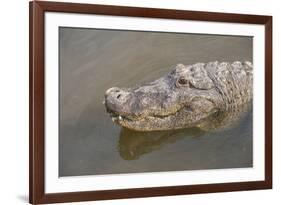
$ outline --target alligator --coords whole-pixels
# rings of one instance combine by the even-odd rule
[[[251,62],[247,61],[244,62],[236,61],[232,63],[215,61],[207,63],[198,63],[190,65],[177,64],[168,74],[152,82],[147,83],[131,88],[123,88],[113,87],[107,90],[105,94],[105,106],[113,121],[119,125],[135,131],[155,131],[181,129],[185,128],[196,127],[209,129],[210,118],[218,117],[224,113],[242,110],[241,107],[245,107],[252,102],[253,89],[253,66]],[[232,116],[228,121],[232,122]]]

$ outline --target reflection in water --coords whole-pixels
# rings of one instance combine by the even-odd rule
[[[187,137],[197,137],[201,136],[206,132],[214,131],[220,129],[225,129],[230,128],[237,124],[245,115],[253,105],[249,104],[245,105],[241,106],[227,112],[217,112],[201,122],[198,127],[182,129],[165,131],[153,131],[147,132],[135,131],[124,128],[121,129],[119,137],[119,153],[122,158],[126,160],[134,160],[138,159],[141,155],[152,152],[161,148],[166,144],[170,143],[174,143],[177,141]]]
[[[198,128],[193,128],[176,130],[166,131],[161,131],[141,132],[130,130],[126,128],[122,128],[119,138],[119,153],[121,157],[125,160],[134,160],[138,159],[142,155],[157,150],[169,143],[173,143],[186,137],[197,137],[203,135],[205,132]]]

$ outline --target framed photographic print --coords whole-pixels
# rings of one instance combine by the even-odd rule
[[[141,197],[264,189],[272,188],[272,17],[268,16],[145,8],[34,1],[30,5],[30,203],[36,204]]]

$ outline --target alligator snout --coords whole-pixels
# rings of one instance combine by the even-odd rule
[[[129,92],[127,92],[117,87],[115,87],[108,89],[106,92],[106,98],[111,101],[116,102],[117,102],[121,103],[126,101],[129,95]]]
[[[130,92],[127,91],[123,89],[117,87],[113,87],[109,89],[108,89],[105,94],[105,103],[108,111],[113,113],[113,112],[119,115],[125,114],[129,111],[125,108],[127,107],[126,105],[131,97]]]

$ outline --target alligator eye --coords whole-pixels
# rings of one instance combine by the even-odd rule
[[[182,77],[178,79],[176,85],[179,86],[187,86],[188,84],[188,80],[185,78]]]

